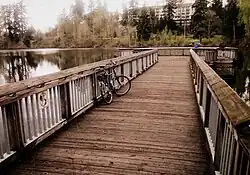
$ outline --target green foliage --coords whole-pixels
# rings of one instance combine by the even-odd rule
[[[2,20],[1,21],[2,27],[2,31],[4,34],[4,43],[5,47],[11,47],[14,45],[18,44],[18,43],[23,41],[24,35],[27,29],[27,20],[25,15],[26,11],[26,9],[23,3],[23,1],[21,1],[14,4],[4,5],[1,6],[1,10],[0,15]]]
[[[241,0],[240,3],[240,17],[241,21],[245,24],[245,29],[248,36],[249,38],[250,36],[250,5],[249,0]]]
[[[152,30],[150,22],[150,18],[149,13],[147,9],[147,8],[144,7],[141,11],[141,13],[139,17],[138,23],[136,27],[137,29],[137,36],[139,41],[144,40],[149,40]]]
[[[212,3],[212,5],[210,9],[216,13],[214,14],[222,20],[224,15],[223,12],[224,14],[224,10],[222,4],[222,0],[213,0]]]
[[[138,3],[137,0],[130,0],[129,4],[128,19],[128,23],[129,25],[134,27],[135,26],[136,26],[138,22],[137,19],[139,15]]]
[[[225,10],[225,19],[224,28],[223,32],[226,37],[229,41],[231,43],[236,43],[236,41],[241,39],[244,35],[245,34],[244,25],[242,25],[239,21],[239,17],[238,19],[239,13],[239,8],[237,5],[237,1],[235,0],[230,0],[228,4],[226,5]]]
[[[192,31],[194,35],[194,37],[199,38],[200,40],[205,37],[207,37],[208,22],[207,21],[208,8],[208,4],[207,0],[196,0],[194,4],[193,5],[193,9],[194,7],[195,11],[192,17],[191,24]]]
[[[173,11],[177,8],[176,4],[176,0],[169,0],[166,5],[165,4],[163,11],[164,9],[165,15],[164,19],[166,24],[166,25],[169,30],[173,30],[172,31],[177,29],[176,22],[174,20],[175,11]]]

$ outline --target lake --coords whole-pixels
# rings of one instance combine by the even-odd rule
[[[239,95],[247,104],[249,107],[250,105],[250,53],[245,53],[239,52],[237,60],[234,63],[234,76],[229,79],[225,79],[226,81]]]
[[[120,51],[117,49],[36,49],[34,50],[23,50],[13,51],[0,51],[0,85],[2,85],[23,80],[30,78],[44,75],[57,72],[63,70],[77,66],[95,62],[115,57],[120,56]],[[233,77],[225,79],[228,84],[235,90],[246,103],[250,106],[250,100],[249,96],[250,92],[250,54],[240,53],[238,58],[234,65],[234,71],[235,73]]]
[[[120,51],[116,49],[37,49],[33,50],[29,50],[7,51],[0,51],[0,85],[8,84],[9,83],[16,82],[30,78],[44,75],[57,72],[63,70],[77,66],[91,63],[103,60],[120,56]]]

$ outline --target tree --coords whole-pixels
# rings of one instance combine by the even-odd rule
[[[193,7],[195,10],[195,11],[191,19],[191,25],[192,31],[194,35],[195,38],[200,38],[198,39],[202,40],[202,38],[207,37],[208,21],[207,23],[208,6],[207,7],[208,3],[207,0],[195,0],[195,4],[194,2]]]
[[[121,25],[126,26],[129,24],[129,11],[127,7],[126,8],[125,4],[123,4],[123,13],[122,14]]]
[[[130,0],[129,4],[128,19],[128,24],[131,26],[136,26],[138,21],[137,22],[139,12],[138,8],[138,4],[137,0]]]
[[[223,15],[224,11],[222,1],[223,0],[213,0],[212,3],[211,8],[210,9],[215,12],[216,17],[217,16],[222,20],[223,20],[224,14]]]
[[[152,31],[151,32],[155,34],[156,34],[158,30],[157,26],[158,20],[156,16],[155,11],[154,9],[150,8],[149,11],[149,15],[150,23]]]
[[[78,29],[79,27],[79,25],[83,19],[84,13],[84,4],[82,0],[75,0],[75,2],[71,7],[71,17],[73,21],[74,31],[74,37],[76,42],[78,43],[79,41],[79,36],[80,34]]]
[[[24,35],[27,29],[27,28],[26,7],[24,6],[23,1],[20,1],[19,3],[6,5],[1,6],[1,11],[0,16],[1,14],[2,25],[1,27],[3,31],[5,40],[5,45],[6,47],[10,47],[20,42],[20,43],[23,41]]]
[[[138,23],[136,27],[137,31],[137,36],[139,41],[144,40],[146,41],[149,40],[151,33],[151,28],[149,15],[148,11],[146,7],[143,7],[141,11],[141,13],[139,17]]]
[[[250,36],[250,5],[249,0],[241,0],[240,3],[240,15],[241,23],[242,21],[245,25],[246,34],[247,34],[249,38]]]
[[[225,8],[225,22],[223,32],[227,39],[228,37],[230,43],[231,42],[236,43],[236,41],[242,38],[245,34],[244,25],[240,23],[239,18],[238,20],[239,12],[239,8],[236,0],[230,0],[226,7]]]
[[[208,23],[212,25],[213,26],[209,28],[213,31],[213,34],[222,34],[223,25],[224,17],[224,9],[222,5],[222,0],[213,0],[212,3],[211,7],[209,8],[208,15],[208,19],[210,23]],[[212,21],[212,24],[211,23]]]
[[[172,30],[170,31],[176,30],[176,24],[174,20],[175,11],[176,7],[177,9],[176,2],[175,0],[169,0],[166,5],[165,4],[163,11],[164,9],[165,14],[165,18],[166,24],[168,28],[168,30]]]
[[[207,13],[207,20],[208,26],[207,33],[208,31],[207,35],[208,37],[212,37],[212,36],[217,34],[221,34],[222,26],[222,22],[219,16],[217,16],[215,12],[212,10],[208,10]]]

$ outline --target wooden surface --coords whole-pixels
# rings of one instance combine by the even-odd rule
[[[234,126],[242,124],[247,123],[250,121],[250,109],[247,105],[239,96],[222,78],[209,66],[193,51],[191,49],[191,54],[193,59],[196,63],[204,76],[204,78],[209,85],[212,90],[211,92],[214,97],[217,99],[214,99],[220,103],[219,107],[221,112],[225,113],[224,117],[230,121]]]
[[[111,59],[106,59],[108,60],[104,60],[97,62],[79,66],[61,71],[43,76],[35,77],[18,82],[11,83],[1,86],[0,87],[0,106],[11,103],[31,94],[35,91],[42,91],[46,89],[50,88],[51,85],[54,86],[61,84],[65,84],[73,79],[86,76],[93,73],[98,66],[109,64]],[[141,52],[136,54],[114,58],[112,60],[116,62],[118,66],[119,65],[123,63],[131,61],[141,57],[152,55],[153,54],[158,52],[154,49],[149,51]]]
[[[29,156],[27,155],[25,160],[20,161],[18,167],[13,167],[14,171],[10,174],[88,174],[90,175],[105,174],[109,175],[114,174],[149,174],[170,175],[209,174],[209,165],[208,156],[205,146],[205,138],[203,134],[197,105],[193,89],[189,67],[189,57],[161,57],[159,63],[132,82],[132,89],[126,96],[115,99],[111,105],[101,105],[74,121],[62,131],[43,143],[34,150],[33,154]]]

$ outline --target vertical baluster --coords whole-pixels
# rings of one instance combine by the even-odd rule
[[[55,111],[57,118],[57,122],[60,122],[62,118],[61,114],[60,113],[61,109],[60,111],[60,105],[59,107],[60,101],[60,93],[59,95],[60,91],[60,88],[59,90],[57,85],[55,88]],[[70,86],[69,88],[71,88]]]
[[[85,88],[84,84],[85,80],[85,77],[83,77],[81,82],[82,94],[81,99],[83,103],[84,108],[86,106],[85,95]]]
[[[93,93],[93,80],[91,76],[87,76],[89,77],[89,83],[90,93],[89,91],[90,97],[90,102],[92,102],[94,98]]]
[[[81,78],[79,78],[78,81],[77,85],[78,89],[77,93],[78,91],[78,95],[77,98],[78,100],[78,109],[81,109],[82,108],[81,97]]]
[[[227,174],[227,171],[229,166],[228,162],[229,164],[230,149],[231,145],[232,147],[231,143],[232,135],[231,137],[231,132],[229,128],[229,125],[228,128],[227,143],[226,141],[227,144],[226,149],[224,163],[225,161],[224,165],[224,169],[223,174]]]
[[[75,88],[75,93],[74,100],[76,105],[75,112],[78,111],[79,107],[78,100],[78,79],[74,81],[75,83],[74,90]]]
[[[29,95],[26,99],[26,105],[27,111],[28,123],[29,133],[28,133],[29,135],[29,139],[32,140],[33,138],[34,133],[33,124],[33,118],[32,114],[31,99]]]
[[[88,104],[87,99],[87,91],[86,82],[86,78],[85,76],[83,80],[84,94],[84,102],[85,106]]]
[[[48,123],[48,119],[47,106],[44,106],[43,109],[44,123],[45,124],[44,127],[45,131],[47,131],[49,127]]]
[[[34,126],[34,136],[36,137],[38,136],[40,131],[39,124],[38,112],[36,100],[36,94],[33,94],[32,97],[31,101],[32,105],[33,116]]]
[[[235,152],[234,153],[235,145],[235,140],[233,135],[231,131],[231,137],[230,148],[229,152],[230,151],[228,158],[228,163],[227,174],[230,174],[231,170],[233,166],[233,160]]]
[[[227,139],[228,135],[228,129],[227,122],[225,122],[224,136],[223,138],[222,153],[221,160],[220,169],[220,173],[221,171],[223,175],[224,172],[225,162],[226,151],[228,150],[226,150],[227,146],[228,142],[227,144],[228,138]]]
[[[72,114],[74,110],[73,109],[73,98],[72,85],[72,81],[69,82],[69,86],[70,100],[70,104],[71,114]]]
[[[44,118],[42,112],[42,108],[41,110],[39,95],[36,95],[36,99],[37,103],[38,113],[39,123],[40,133],[43,133],[44,131],[45,126],[43,125],[45,125],[44,122]]]
[[[0,159],[3,159],[4,157],[4,151],[5,153],[4,149],[4,145],[6,138],[5,139],[5,134],[4,134],[5,132],[3,120],[2,109],[2,107],[0,107],[0,139],[1,137],[0,142]]]
[[[52,105],[51,102],[50,94],[50,90],[48,88],[47,93],[47,108],[46,106],[47,110],[47,114],[48,128],[51,128],[53,124],[52,125],[52,120],[51,105]]]
[[[89,77],[86,77],[87,82],[86,80],[87,86],[87,99],[89,105],[90,102],[90,86]]]
[[[56,110],[56,101],[54,91],[55,87],[53,87],[50,89],[51,93],[51,100],[49,101],[51,101],[50,105],[51,103],[51,107],[52,119],[52,125],[54,125],[58,123],[57,119]]]
[[[2,111],[3,123],[4,133],[5,139],[4,138],[5,142],[4,146],[5,144],[5,149],[3,150],[7,151],[5,152],[9,154],[10,152],[10,142],[9,138],[8,125],[6,113],[6,107],[2,107]]]
[[[76,110],[76,102],[75,95],[76,97],[75,92],[75,81],[72,81],[72,93],[73,107],[73,114]]]
[[[82,86],[82,82],[83,78],[80,78],[79,81],[79,96],[78,96],[80,108],[83,108],[84,106],[82,98],[83,92]]]

